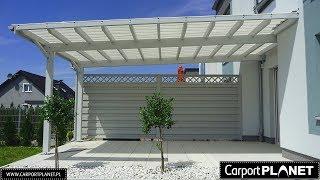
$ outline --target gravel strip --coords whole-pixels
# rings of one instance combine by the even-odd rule
[[[157,180],[160,179],[165,180],[188,179],[192,180],[197,179],[219,179],[219,168],[211,166],[206,166],[200,163],[190,162],[166,163],[166,171],[163,175],[161,172],[159,162],[153,162],[148,164],[140,162],[117,162],[85,161],[83,162],[77,162],[70,164],[65,164],[61,163],[61,167],[67,167],[68,179],[130,179],[134,180],[147,179]],[[29,168],[48,167],[43,164],[34,164],[32,165],[25,165],[19,167]]]

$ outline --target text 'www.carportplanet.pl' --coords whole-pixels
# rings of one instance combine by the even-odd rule
[[[53,168],[41,168],[33,169],[35,168],[30,169],[26,168],[3,168],[1,169],[0,170],[0,179],[3,180],[23,179],[36,179],[40,180],[45,179],[64,180],[68,179],[67,178],[67,169],[65,168],[61,168],[57,169]]]

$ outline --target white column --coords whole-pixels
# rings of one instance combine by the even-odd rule
[[[53,84],[54,66],[54,55],[53,53],[49,53],[47,59],[46,70],[45,75],[46,73],[45,88],[45,96],[52,96],[53,94]],[[46,120],[45,119],[43,126],[43,153],[48,153],[50,149],[51,139],[51,127],[48,121]]]
[[[78,111],[77,113],[78,99],[78,73],[76,68],[74,66],[75,74],[76,72],[75,77],[75,96],[74,103],[75,101],[74,112],[74,129],[73,133],[74,137],[73,136],[73,141],[76,141],[77,137],[77,117]]]
[[[77,71],[77,106],[76,127],[76,141],[81,141],[82,133],[82,111],[83,93],[83,80],[84,70],[83,68],[79,68]]]

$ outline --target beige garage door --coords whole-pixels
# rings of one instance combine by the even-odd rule
[[[84,87],[82,125],[82,131],[84,136],[112,139],[139,139],[146,136],[141,132],[141,125],[139,119],[139,107],[145,105],[145,96],[151,95],[157,90],[166,96],[175,97],[173,119],[177,122],[170,130],[165,130],[167,140],[205,140],[228,139],[240,139],[241,135],[240,100],[240,84],[238,76],[203,76],[187,77],[184,82],[177,82],[176,75],[159,75],[155,76],[149,75],[86,75],[84,79]],[[156,136],[157,132],[153,131],[150,136],[152,138]]]

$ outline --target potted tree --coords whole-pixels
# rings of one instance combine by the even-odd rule
[[[59,162],[58,164],[59,159],[58,154],[58,147],[63,140],[61,140],[61,136],[58,135],[66,133],[66,129],[74,117],[73,109],[74,107],[74,100],[72,99],[65,99],[58,94],[59,93],[54,93],[54,95],[49,97],[46,97],[44,104],[41,110],[41,115],[43,120],[48,120],[52,127],[52,130],[55,137],[55,168],[59,168]],[[63,138],[66,138],[65,134]]]
[[[157,143],[157,146],[160,151],[161,155],[161,171],[163,174],[164,170],[164,164],[163,147],[163,143],[164,139],[163,137],[165,128],[170,129],[175,122],[172,118],[173,114],[173,105],[174,99],[172,98],[168,98],[168,99],[164,97],[158,92],[156,93],[155,93],[151,96],[147,96],[146,99],[146,106],[140,108],[140,119],[142,123],[142,130],[145,134],[149,134],[152,128],[158,129],[159,133],[159,143]]]

